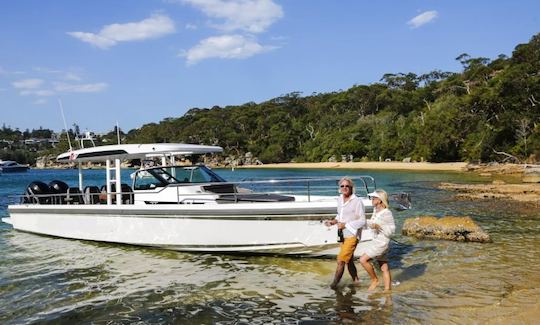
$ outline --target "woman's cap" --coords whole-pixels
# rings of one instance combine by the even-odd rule
[[[383,204],[386,208],[389,208],[388,200],[386,192],[385,192],[381,190],[378,190],[368,194],[368,198],[373,199],[371,198],[376,198],[380,199]]]
[[[378,198],[382,200],[381,196],[376,192],[371,192],[373,193],[369,193],[367,194],[368,198],[371,198],[369,199],[376,197],[374,198]]]

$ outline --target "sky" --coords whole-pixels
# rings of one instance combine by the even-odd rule
[[[60,106],[62,106],[68,128],[75,123],[82,129],[100,133],[112,130],[117,123],[126,131],[170,117],[179,117],[192,108],[207,108],[265,101],[292,92],[300,92],[304,95],[344,90],[356,85],[377,83],[385,73],[424,73],[435,70],[460,72],[463,67],[454,59],[464,52],[474,57],[496,58],[500,54],[510,55],[517,44],[528,42],[532,36],[540,31],[540,1],[432,0],[391,1],[343,0],[110,0],[75,1],[68,0],[7,0],[0,3],[0,123],[19,130],[45,128],[59,131],[64,128]]]

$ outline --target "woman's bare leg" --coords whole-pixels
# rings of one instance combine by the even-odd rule
[[[391,289],[391,275],[388,262],[384,261],[379,261],[379,265],[381,269],[382,273],[385,290],[386,291],[390,291]]]
[[[370,277],[371,279],[371,283],[368,289],[370,291],[372,291],[378,286],[379,282],[374,269],[370,262],[369,262],[371,258],[365,254],[363,254],[360,259],[360,262]]]

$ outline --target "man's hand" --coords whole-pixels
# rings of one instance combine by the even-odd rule
[[[337,223],[338,227],[338,229],[344,229],[345,227],[345,223]]]

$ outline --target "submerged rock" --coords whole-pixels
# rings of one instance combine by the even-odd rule
[[[491,242],[490,236],[485,232],[468,216],[464,217],[448,216],[438,218],[431,216],[420,216],[406,219],[402,229],[402,234],[419,238],[436,239],[468,242]]]

